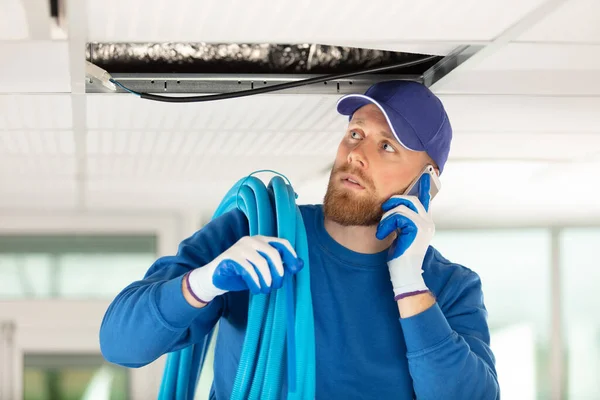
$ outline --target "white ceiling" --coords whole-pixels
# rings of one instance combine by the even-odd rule
[[[83,65],[81,44],[87,41],[166,41],[327,43],[445,55],[462,44],[485,45],[485,56],[475,56],[434,86],[447,108],[455,132],[451,158],[442,177],[443,189],[435,203],[438,223],[442,226],[578,223],[600,222],[600,203],[593,176],[600,163],[600,0],[545,1],[537,0],[487,1],[396,1],[390,10],[389,1],[329,1],[170,1],[69,0],[66,4],[73,14],[66,34],[48,17],[46,0],[5,0],[0,3],[0,208],[6,210],[106,210],[193,211],[209,217],[220,198],[238,179],[257,169],[274,169],[289,176],[302,202],[321,202],[329,167],[347,120],[334,112],[338,96],[272,94],[216,102],[189,104],[155,103],[124,94],[80,94]]]
[[[598,23],[598,17],[600,14],[600,3],[596,0],[579,0],[575,1],[567,1],[558,6],[554,10],[538,23],[522,34],[517,40],[521,42],[575,43],[600,44],[600,26]]]
[[[29,37],[27,15],[25,9],[25,4],[20,0],[5,0],[0,3],[0,40],[13,40],[26,39]],[[43,2],[39,2],[41,7]]]
[[[87,0],[89,36],[92,41],[196,41],[201,40],[211,42],[263,42],[290,43],[351,41],[356,42],[392,42],[401,38],[407,41],[424,41],[455,40],[459,41],[492,40],[510,25],[540,4],[543,0],[491,0],[484,2],[477,0],[445,1],[435,0],[407,1],[372,0],[367,4],[361,0],[331,0],[319,1],[311,0],[297,1],[287,0],[274,3],[268,0],[212,0],[204,1],[184,0],[165,2],[139,0],[124,2],[117,0]]]

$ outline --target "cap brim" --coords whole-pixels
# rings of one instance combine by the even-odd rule
[[[378,102],[370,97],[358,94],[351,94],[340,98],[337,103],[337,111],[341,114],[351,117],[358,109],[366,105],[373,104],[377,106],[382,111],[393,134],[399,143],[408,150],[417,151],[424,151],[424,147],[415,132],[412,126],[406,121],[404,117],[386,105]]]

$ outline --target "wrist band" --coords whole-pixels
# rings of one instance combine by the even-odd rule
[[[189,279],[189,275],[190,275],[192,271],[186,273],[184,277],[186,287],[188,291],[196,301],[197,301],[204,304],[207,304],[210,303],[201,299],[195,294],[191,288]]]
[[[430,291],[428,290],[420,290],[416,291],[410,292],[400,294],[394,297],[394,300],[397,301],[404,298],[420,294],[426,293],[430,293]]]

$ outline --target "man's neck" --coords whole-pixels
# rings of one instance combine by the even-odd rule
[[[325,217],[324,222],[325,229],[334,240],[343,246],[358,253],[371,254],[377,253],[385,250],[391,245],[396,235],[389,235],[385,240],[380,240],[376,238],[377,225],[369,226],[347,226],[341,225]]]

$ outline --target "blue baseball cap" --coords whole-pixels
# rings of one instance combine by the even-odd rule
[[[360,108],[369,104],[374,104],[383,112],[395,137],[402,146],[413,151],[425,151],[437,165],[441,174],[449,154],[452,137],[452,129],[442,102],[424,85],[415,81],[394,80],[376,83],[367,90],[364,95],[352,94],[342,97],[337,104],[338,113],[351,117]]]

